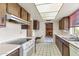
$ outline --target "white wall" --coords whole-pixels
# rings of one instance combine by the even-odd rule
[[[35,37],[41,37],[42,36],[41,42],[42,41],[43,42],[44,37],[45,39],[45,22],[41,21],[39,23],[40,28],[39,26],[39,30],[33,30]]]
[[[20,24],[16,24],[8,22],[6,23],[6,27],[2,28],[0,28],[0,43],[8,41],[13,40],[17,38],[24,37],[26,37],[26,31],[25,30],[21,30],[21,25]]]
[[[55,34],[58,33],[59,29],[59,22],[58,21],[54,21],[53,24],[53,32],[54,36],[53,34],[54,43],[55,41]]]
[[[46,35],[45,31],[46,33],[45,28],[45,23],[47,22],[43,21],[40,21],[40,29],[38,30],[33,31],[35,32],[35,36],[42,36],[41,42],[44,42],[45,38],[45,33]],[[54,34],[58,32],[59,23],[56,21],[52,21],[53,25],[53,31],[52,29],[53,33]],[[53,35],[53,40],[51,41],[54,41],[55,35]]]

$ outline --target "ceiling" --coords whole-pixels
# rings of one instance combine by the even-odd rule
[[[62,3],[64,4],[60,3],[34,3],[36,4],[32,3],[19,3],[20,7],[21,6],[30,13],[32,18],[36,20],[45,20],[49,19],[50,20],[51,18],[52,22],[54,20],[58,21],[59,20],[63,17],[68,16],[78,9],[79,9],[79,3]]]
[[[42,19],[47,20],[51,19],[55,19],[56,16],[62,5],[62,3],[35,3],[36,6],[42,18]]]
[[[79,3],[64,3],[58,13],[55,19],[56,20],[60,20],[62,18],[70,15],[78,9],[79,9]]]

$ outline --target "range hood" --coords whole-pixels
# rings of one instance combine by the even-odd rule
[[[7,20],[10,22],[13,22],[19,24],[24,24],[29,25],[31,23],[28,21],[26,21],[13,15],[9,14],[5,15],[7,16]]]

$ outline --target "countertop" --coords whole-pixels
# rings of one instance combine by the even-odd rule
[[[20,45],[10,44],[0,44],[0,56],[5,56],[17,49],[20,48]]]
[[[70,44],[78,48],[79,48],[79,41],[72,41],[70,38],[69,40],[70,34],[66,33],[62,33],[61,32],[54,34],[58,36]]]
[[[0,41],[0,44],[4,44],[2,43],[6,44],[4,43],[8,42],[16,40],[25,38],[28,39],[32,39],[32,37],[17,37],[15,38],[14,38],[7,40]]]

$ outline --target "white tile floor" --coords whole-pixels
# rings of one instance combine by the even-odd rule
[[[47,43],[53,42],[53,38],[51,37],[45,37],[44,43],[45,41],[46,43],[49,42]]]
[[[57,47],[55,43],[39,43],[37,44],[36,45],[36,53],[33,53],[32,56],[61,56],[61,54]]]

